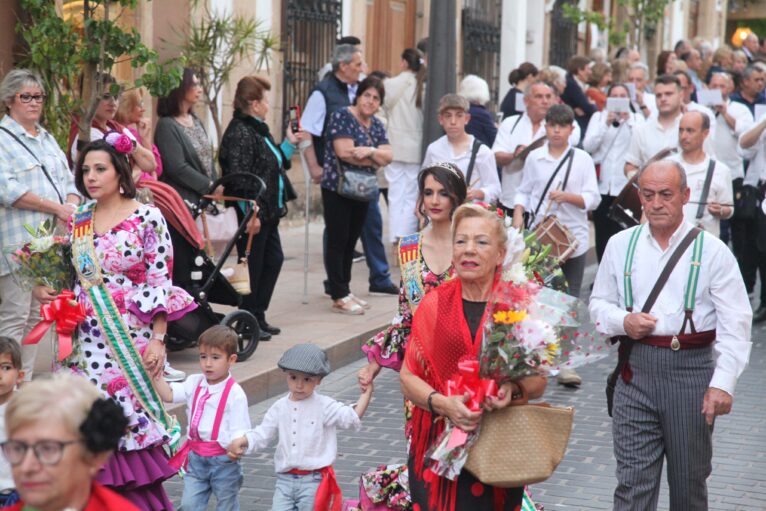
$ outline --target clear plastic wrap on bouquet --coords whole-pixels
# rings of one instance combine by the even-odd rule
[[[65,289],[71,288],[73,276],[73,269],[71,261],[71,249],[68,237],[53,234],[55,229],[53,222],[47,221],[36,229],[23,225],[31,236],[31,240],[25,244],[3,247],[3,255],[11,271],[11,275],[18,286],[27,291],[38,285],[44,285],[54,289],[58,293]]]
[[[608,338],[597,332],[595,326],[591,323],[586,305],[578,299],[556,290],[541,286],[535,282],[518,278],[510,281],[501,278],[496,285],[490,303],[492,307],[484,325],[484,335],[480,360],[482,378],[491,378],[500,382],[531,375],[556,374],[562,367],[573,368],[607,356]]]

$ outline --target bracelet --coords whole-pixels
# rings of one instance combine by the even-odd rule
[[[433,416],[435,413],[433,406],[432,399],[435,394],[439,394],[439,392],[437,391],[432,391],[428,396],[427,401],[427,405],[430,412]]]
[[[151,340],[156,340],[160,342],[164,345],[165,344],[165,340],[166,334],[163,334],[155,333],[151,336]]]

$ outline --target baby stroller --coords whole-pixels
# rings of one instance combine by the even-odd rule
[[[175,351],[194,345],[202,332],[217,324],[229,326],[238,334],[238,361],[244,361],[254,353],[259,342],[260,330],[257,320],[249,311],[239,309],[243,298],[220,272],[224,266],[239,237],[244,234],[247,224],[255,212],[251,208],[239,224],[235,236],[229,241],[216,262],[205,253],[205,241],[197,229],[194,219],[203,211],[217,215],[217,207],[212,200],[204,197],[196,204],[187,205],[174,190],[164,183],[153,181],[143,181],[138,185],[151,189],[155,205],[161,210],[167,221],[174,252],[173,283],[186,290],[194,299],[198,307],[180,319],[169,322],[166,341],[167,349]],[[209,195],[220,185],[224,186],[236,179],[236,191],[246,196],[242,200],[253,200],[259,197],[265,188],[264,182],[257,176],[250,174],[237,174],[223,177],[212,184]],[[227,314],[215,313],[210,305],[214,303],[239,308]]]

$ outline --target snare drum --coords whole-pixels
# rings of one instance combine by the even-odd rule
[[[551,215],[544,218],[533,230],[534,234],[541,245],[551,245],[551,255],[557,258],[559,263],[562,264],[572,256],[577,249],[579,244],[577,240],[568,228],[559,221],[555,215]]]
[[[633,176],[624,187],[612,204],[608,212],[608,217],[619,225],[623,230],[640,224],[642,214],[642,210],[637,183],[636,176]]]

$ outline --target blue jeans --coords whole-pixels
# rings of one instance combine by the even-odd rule
[[[377,200],[373,200],[369,204],[366,217],[360,237],[362,242],[365,255],[365,260],[370,272],[369,281],[370,286],[383,287],[389,287],[393,285],[386,256],[386,251],[382,241],[383,229],[381,214]]]
[[[181,504],[183,511],[204,511],[207,507],[211,492],[216,498],[216,511],[239,511],[238,493],[243,483],[243,472],[239,462],[230,460],[226,455],[207,457],[200,456],[191,451],[188,458],[188,466],[184,481],[184,486]]]
[[[317,489],[322,479],[321,473],[314,472],[306,475],[296,475],[284,473],[277,473],[276,487],[272,504],[272,511],[313,511]]]

